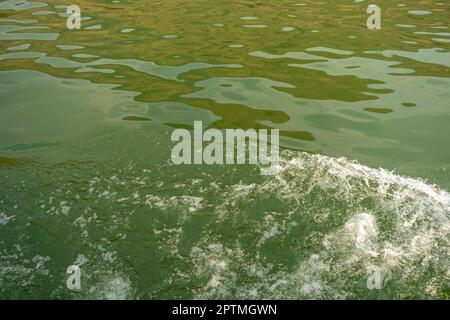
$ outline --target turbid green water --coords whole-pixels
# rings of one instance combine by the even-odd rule
[[[8,0],[0,2],[0,298],[134,298],[138,299],[201,298],[261,298],[306,299],[339,298],[448,299],[450,292],[450,193],[450,39],[450,2],[376,0],[382,11],[382,30],[370,31],[366,28],[367,1],[156,1],[146,0],[124,1],[76,0],[81,9],[82,30],[66,29],[66,2]],[[261,176],[258,167],[248,165],[206,166],[170,165],[171,133],[174,128],[191,128],[196,119],[211,128],[279,128],[283,148],[281,166],[275,176]],[[66,268],[74,263],[81,267],[81,291],[71,291],[66,286]],[[380,289],[369,290],[366,282],[374,267],[380,270],[383,282]]]

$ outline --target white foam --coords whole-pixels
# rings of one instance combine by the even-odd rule
[[[280,162],[281,169],[273,176],[265,177],[262,183],[249,185],[241,184],[230,186],[223,194],[223,203],[215,209],[224,223],[242,213],[239,208],[250,203],[265,199],[269,195],[283,201],[286,208],[282,213],[266,213],[263,219],[254,222],[255,234],[260,234],[258,248],[267,241],[280,241],[288,237],[296,236],[292,232],[295,220],[302,216],[307,216],[328,228],[322,233],[303,234],[314,243],[306,258],[300,251],[296,270],[275,269],[262,259],[262,251],[247,254],[243,250],[214,252],[214,260],[225,260],[231,275],[218,283],[217,278],[223,275],[218,268],[211,270],[204,266],[201,271],[210,270],[215,287],[205,286],[197,298],[223,298],[232,295],[243,299],[254,297],[250,293],[258,292],[258,298],[356,298],[365,289],[367,295],[371,293],[365,285],[369,270],[380,270],[383,281],[381,290],[390,285],[390,297],[397,298],[412,296],[421,297],[439,297],[448,278],[449,270],[448,260],[442,260],[450,251],[450,194],[438,187],[416,178],[402,176],[381,168],[370,168],[352,160],[289,151],[283,154],[283,158]],[[256,277],[256,269],[265,270],[259,280],[243,284],[236,279],[236,275],[248,273]],[[205,260],[211,259],[206,250],[197,248]],[[434,270],[431,274],[425,270]]]
[[[13,220],[15,216],[13,215],[9,216],[7,215],[3,212],[1,212],[0,215],[0,225],[6,225],[9,221]]]

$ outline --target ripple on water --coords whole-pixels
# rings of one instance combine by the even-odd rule
[[[411,10],[407,12],[414,15],[427,15],[432,13],[431,11],[421,10]]]
[[[164,39],[176,39],[180,36],[173,34],[168,34],[166,35],[165,35],[160,36]]]
[[[124,33],[130,33],[136,30],[133,28],[125,28],[123,29],[119,32]]]

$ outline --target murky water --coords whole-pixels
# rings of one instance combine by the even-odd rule
[[[134,1],[76,0],[82,15],[81,30],[66,29],[66,2],[7,0],[0,3],[0,298],[281,298],[286,299],[309,298],[448,298],[450,293],[450,147],[450,41],[448,1],[375,1],[382,11],[382,30],[369,31],[366,27],[368,1]],[[211,166],[177,166],[169,164],[173,128],[191,128],[196,119],[211,128],[279,128],[283,150],[280,170],[273,176],[261,176],[257,166],[243,165]],[[81,291],[66,289],[67,267],[74,264],[81,266]],[[382,288],[370,290],[366,283],[374,267],[381,272]]]

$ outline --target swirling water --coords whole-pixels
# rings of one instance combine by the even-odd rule
[[[449,2],[377,0],[382,12],[382,30],[370,31],[366,29],[367,1],[223,1],[79,0],[82,30],[67,30],[66,2],[9,0],[0,2],[0,298],[279,298],[288,299],[351,298],[449,298],[450,158]],[[173,128],[190,128],[195,119],[212,128],[279,128],[281,133],[282,159],[277,175],[262,177],[254,166],[176,166],[169,164]],[[73,292],[66,288],[66,268],[73,263],[82,266],[82,290]],[[372,267],[381,269],[382,288],[370,291],[366,283]]]

